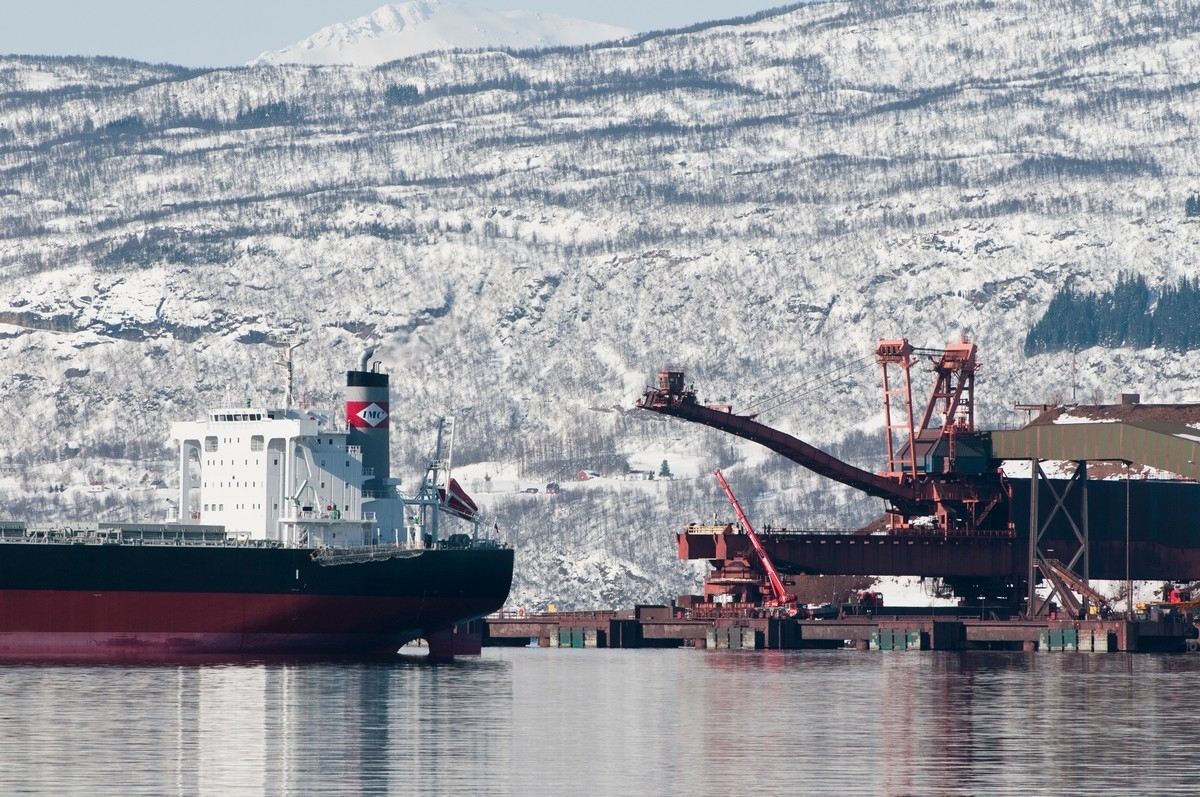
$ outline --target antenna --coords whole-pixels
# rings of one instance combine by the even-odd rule
[[[445,477],[448,482],[452,468],[452,457],[455,427],[455,421],[454,416],[447,416],[443,419],[439,435],[439,446],[438,459],[440,460],[445,471]],[[444,458],[442,455],[443,445],[444,447]]]
[[[1076,355],[1077,349],[1073,346],[1071,350],[1071,376],[1072,398],[1072,405],[1077,405],[1077,397],[1076,390],[1077,386],[1076,365]]]
[[[276,363],[285,367],[286,373],[285,409],[292,409],[294,405],[294,361],[293,354],[296,349],[305,344],[303,339],[288,342],[280,341],[273,341],[269,344],[277,348],[285,349],[285,355]]]

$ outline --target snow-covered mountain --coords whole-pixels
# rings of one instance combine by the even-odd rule
[[[505,49],[517,50],[561,46],[574,46],[619,39],[634,33],[624,28],[552,14],[518,11],[498,12],[457,0],[410,0],[404,3],[385,5],[368,15],[326,27],[297,43],[281,49],[262,53],[251,65],[286,64],[375,66],[393,60],[421,53],[444,50]]]
[[[1200,189],[1200,17],[1194,3],[1052,0],[875,1],[803,5],[750,19],[574,51],[426,53],[370,69],[284,67],[200,71],[100,59],[0,58],[0,414],[0,515],[80,520],[155,516],[154,484],[178,478],[166,426],[216,403],[279,404],[285,383],[271,339],[304,336],[295,379],[308,403],[334,405],[343,375],[370,341],[393,376],[394,474],[416,479],[432,449],[431,422],[443,412],[456,415],[455,463],[519,553],[514,606],[588,606],[665,600],[694,583],[695,571],[675,561],[674,532],[729,510],[711,471],[720,465],[753,520],[781,527],[850,527],[872,518],[881,507],[745,443],[631,407],[661,365],[680,364],[699,390],[872,471],[883,466],[881,387],[871,353],[882,336],[934,347],[968,334],[981,346],[975,413],[982,427],[1020,424],[1014,404],[1139,393],[1146,402],[1196,401],[1194,356],[1160,349],[1099,349],[1025,357],[1023,336],[1061,286],[1102,293],[1132,269],[1154,289],[1200,273],[1200,222],[1184,206]],[[518,492],[588,469],[606,476],[550,495]],[[627,467],[657,470],[665,459],[678,479],[636,483],[619,478]]]

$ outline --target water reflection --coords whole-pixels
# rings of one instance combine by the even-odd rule
[[[464,664],[440,665],[405,660],[387,664],[280,664],[156,667],[0,667],[0,793],[189,795],[402,794],[462,793],[462,783],[494,782],[507,768],[511,694],[511,665],[507,662],[474,660]]]
[[[1192,794],[1190,688],[1200,667],[1200,657],[1100,654],[537,650],[497,650],[447,666],[412,659],[385,663],[285,662],[149,667],[1,667],[0,681],[0,793],[134,795],[455,794],[526,795],[725,795],[729,794],[870,795]]]

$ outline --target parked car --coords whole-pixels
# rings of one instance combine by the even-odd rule
[[[537,494],[539,491],[537,487],[527,487],[521,492],[528,494]]]
[[[552,482],[547,484],[545,490],[546,494],[558,494],[560,491],[560,484]]]

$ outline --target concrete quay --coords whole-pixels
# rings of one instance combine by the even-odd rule
[[[816,620],[763,616],[691,618],[669,606],[639,606],[629,611],[563,612],[490,616],[483,620],[483,645],[587,648],[637,648],[690,647],[710,649],[785,649],[850,648],[858,650],[1001,650],[1121,652],[1200,652],[1195,626],[1179,620],[1140,620],[1108,619],[1082,620],[1012,619],[1002,620],[892,613]]]

